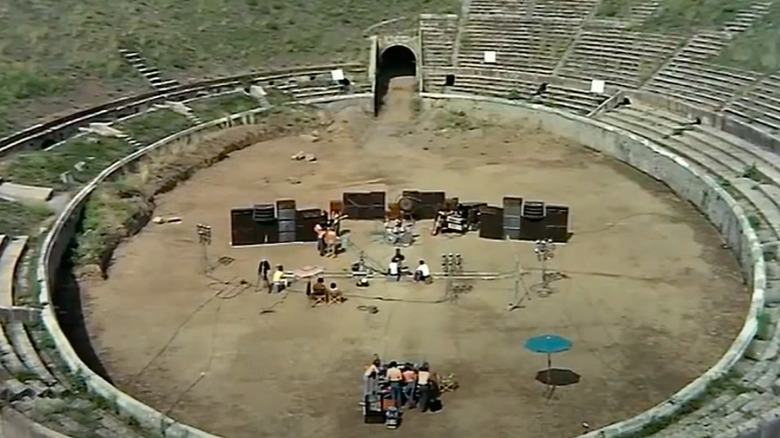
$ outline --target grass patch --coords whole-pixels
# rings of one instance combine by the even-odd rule
[[[477,129],[478,127],[469,115],[464,111],[443,110],[437,113],[434,119],[438,130],[448,130],[452,129],[460,131],[467,131]]]
[[[70,140],[56,149],[49,151],[37,151],[23,152],[12,155],[6,160],[0,163],[0,172],[7,180],[23,184],[46,186],[61,190],[65,190],[89,181],[109,165],[130,153],[133,148],[123,140],[112,138],[88,136],[82,136]],[[73,179],[72,183],[62,182],[60,175],[64,172],[70,172]],[[84,163],[83,168],[79,171],[74,168],[80,162]]]
[[[94,275],[99,271],[105,278],[113,250],[124,239],[138,232],[148,221],[153,213],[155,195],[171,190],[181,181],[185,180],[199,169],[207,167],[227,157],[229,153],[268,139],[309,130],[320,125],[313,111],[305,108],[276,108],[269,111],[254,125],[237,127],[225,132],[211,135],[198,142],[176,142],[152,152],[139,160],[133,172],[118,177],[114,180],[105,182],[92,193],[86,203],[76,237],[71,260],[79,275]]]
[[[602,0],[599,5],[595,15],[599,18],[626,18],[630,15],[631,9],[634,6],[642,3],[642,0]]]
[[[41,222],[52,214],[51,211],[46,204],[23,204],[0,199],[0,234],[9,235],[27,235],[32,234],[36,231],[35,229]]]
[[[460,2],[456,0],[397,0],[393,2],[378,2],[370,0],[201,0],[195,3],[172,0],[156,0],[152,2],[127,2],[112,0],[62,0],[58,1],[39,1],[3,8],[0,20],[0,72],[8,72],[13,81],[0,80],[0,96],[14,96],[13,101],[0,105],[0,121],[27,108],[37,113],[42,109],[33,105],[39,96],[66,95],[83,101],[90,98],[71,85],[87,80],[106,89],[132,88],[140,92],[145,85],[140,75],[125,62],[117,51],[121,48],[137,50],[166,77],[180,73],[188,77],[215,76],[294,65],[348,61],[365,62],[369,45],[363,34],[366,28],[381,21],[406,16],[406,24],[415,25],[419,13],[460,13]],[[12,123],[0,123],[0,129],[6,133],[23,128]],[[27,125],[29,119],[19,117],[15,122]]]
[[[720,27],[725,23],[736,16],[739,11],[746,8],[751,4],[753,0],[664,0],[660,9],[640,26],[638,30],[650,32],[689,34],[701,29],[715,29]]]
[[[771,184],[772,180],[756,168],[755,164],[751,164],[745,169],[741,176],[752,180],[760,184]]]
[[[746,31],[736,36],[714,61],[715,62],[726,66],[765,73],[773,73],[780,70],[780,3],[776,2],[771,7],[770,12]]]
[[[185,117],[173,111],[163,109],[152,111],[116,124],[114,126],[124,133],[129,135],[146,146],[168,136],[191,127],[192,123]]]
[[[750,225],[753,229],[757,231],[761,229],[762,228],[762,224],[760,218],[755,215],[751,214],[747,216],[747,219]]]
[[[230,95],[211,99],[206,99],[194,102],[189,105],[196,115],[206,122],[227,116],[233,114],[250,110],[259,107],[259,102],[253,98],[242,93],[238,93]]]

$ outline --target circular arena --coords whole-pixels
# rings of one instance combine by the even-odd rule
[[[119,63],[107,77],[133,76],[120,86],[106,80],[81,102],[81,88],[57,116],[38,120],[47,85],[30,71],[20,73],[37,92],[9,91],[1,103],[14,112],[0,144],[0,294],[2,310],[0,389],[3,399],[1,436],[152,437],[362,436],[389,433],[438,436],[727,437],[774,436],[779,429],[777,392],[778,248],[780,192],[778,69],[771,57],[780,4],[746,1],[725,8],[715,0],[682,6],[669,1],[472,1],[462,4],[398,5],[403,14],[356,9],[339,37],[277,5],[264,12],[313,30],[301,34],[335,56],[318,56],[290,38],[273,48],[243,49],[247,64],[237,64],[206,48],[199,63],[171,57],[140,34],[105,45]],[[294,199],[300,213],[349,209],[348,193],[383,193],[378,210],[361,219],[358,209],[341,221],[336,255],[321,255],[309,221],[285,237],[280,208],[273,233],[255,216],[239,225],[238,213],[258,214],[259,205]],[[418,409],[396,406],[389,361],[431,366],[436,404],[420,400]],[[541,245],[554,226],[534,227],[532,207],[569,213],[553,244]],[[567,350],[550,355],[526,348],[529,338],[555,334],[568,340]],[[430,215],[405,208],[409,191],[442,193]],[[398,247],[410,272],[398,281],[385,270]],[[380,358],[378,394],[361,377],[375,355]],[[436,232],[453,216],[472,227],[470,232]],[[276,66],[295,59],[297,66],[257,69],[260,53]],[[261,14],[264,2],[249,2],[232,12]],[[317,296],[316,277],[338,286],[327,295]],[[524,205],[515,237],[509,205]],[[498,232],[489,232],[492,211],[505,212]],[[431,279],[415,281],[415,265],[428,264]],[[269,260],[271,281],[258,274],[258,261]],[[208,56],[223,65],[208,72],[200,69]],[[266,237],[247,239],[243,225]],[[25,30],[24,10],[11,13]],[[52,80],[49,93],[69,93]],[[126,89],[118,100],[105,89]],[[474,221],[458,211],[480,211]],[[187,30],[171,17],[171,30]],[[404,234],[392,230],[396,216]],[[555,257],[539,257],[542,246]]]

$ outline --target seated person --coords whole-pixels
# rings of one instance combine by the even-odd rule
[[[427,264],[421,259],[417,268],[414,274],[414,280],[420,282],[420,281],[427,282],[430,280],[430,270]]]
[[[388,266],[388,270],[387,274],[390,278],[394,278],[396,281],[400,281],[401,272],[399,264],[395,261],[391,261]]]
[[[269,285],[269,293],[273,292],[274,286],[277,292],[282,292],[289,284],[288,280],[284,278],[285,274],[284,269],[282,265],[278,265],[276,270],[273,274],[271,282]]]
[[[324,299],[326,303],[329,299],[328,295],[328,291],[326,286],[324,282],[324,278],[320,277],[321,278],[317,278],[316,282],[312,288],[312,290],[310,298],[316,302],[319,299]]]
[[[327,293],[329,297],[329,302],[341,303],[347,300],[344,298],[342,293],[335,282],[330,283]]]
[[[339,241],[337,233],[334,229],[328,228],[325,233],[323,238],[325,247],[325,252],[324,250],[326,256],[331,256],[335,257],[338,253],[338,245]]]

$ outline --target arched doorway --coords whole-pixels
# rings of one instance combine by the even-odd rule
[[[378,114],[390,87],[391,80],[398,78],[405,78],[403,80],[414,86],[415,83],[414,78],[417,72],[417,60],[414,51],[408,47],[403,45],[394,45],[387,47],[381,51],[378,62],[375,93],[375,112]]]

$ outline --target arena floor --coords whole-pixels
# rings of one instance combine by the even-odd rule
[[[438,107],[415,116],[408,93],[391,93],[386,114],[377,121],[357,105],[333,112],[334,123],[315,142],[299,136],[259,143],[198,174],[159,200],[157,214],[182,216],[182,224],[151,225],[118,249],[108,281],[82,283],[91,337],[114,382],[122,389],[183,422],[226,437],[355,437],[391,433],[379,425],[363,425],[358,402],[363,368],[375,352],[386,358],[427,359],[437,373],[454,373],[461,388],[443,396],[444,409],[432,415],[408,411],[401,427],[405,436],[453,437],[558,437],[582,433],[582,421],[594,428],[634,415],[665,399],[717,362],[740,329],[749,302],[734,261],[715,231],[692,206],[675,198],[664,186],[626,166],[538,129],[515,115],[483,113],[468,119]],[[410,189],[445,190],[451,196],[499,204],[504,194],[570,205],[572,240],[559,248],[551,266],[567,275],[548,298],[532,295],[523,308],[506,311],[515,294],[513,280],[479,281],[455,303],[383,302],[352,297],[344,304],[310,308],[302,294],[274,295],[234,286],[244,280],[254,284],[257,259],[266,257],[289,268],[320,264],[335,270],[356,261],[357,251],[350,251],[333,260],[319,259],[312,244],[298,244],[258,248],[229,247],[229,208],[291,197],[301,206],[323,206],[347,189],[377,189],[394,194]],[[419,242],[405,252],[409,260],[425,259],[438,271],[441,252],[462,253],[466,270],[511,272],[519,258],[527,285],[539,280],[532,244],[485,241],[472,234],[461,237],[430,237],[428,222],[418,223]],[[574,341],[572,350],[554,357],[554,366],[570,368],[582,376],[580,383],[558,388],[548,401],[534,375],[546,366],[545,357],[523,350],[524,339],[542,333],[558,333]],[[344,280],[337,280],[344,292],[396,297],[417,301],[436,300],[444,294],[444,281],[425,286],[376,280],[368,290],[357,290]],[[384,264],[394,250],[373,235],[379,224],[347,222],[353,244]],[[193,227],[199,222],[213,225],[212,260],[228,255],[236,260],[215,270],[211,279],[202,274],[202,257]],[[290,161],[297,151],[317,154],[317,163]],[[358,305],[377,305],[379,312],[373,315],[357,310]]]

